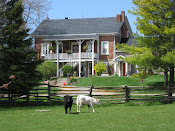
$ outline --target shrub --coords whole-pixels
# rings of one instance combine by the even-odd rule
[[[63,73],[63,77],[66,77],[68,75],[66,74],[71,74],[72,72],[72,66],[68,65],[64,66],[62,69]]]
[[[106,65],[102,62],[98,61],[100,62],[96,62],[98,63],[94,66],[94,69],[97,75],[101,75],[103,71],[106,71]]]
[[[71,83],[76,82],[77,82],[77,79],[75,78],[71,78],[70,81]]]
[[[41,74],[44,80],[49,80],[51,77],[56,75],[57,67],[56,63],[55,63],[52,61],[44,61],[44,62],[37,66],[37,69]]]

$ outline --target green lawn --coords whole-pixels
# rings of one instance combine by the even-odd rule
[[[85,130],[94,131],[98,130],[103,131],[111,130],[128,131],[146,130],[151,131],[165,130],[170,131],[175,131],[175,115],[174,111],[175,107],[175,104],[158,105],[146,106],[142,105],[138,106],[127,106],[124,104],[120,105],[115,105],[106,107],[102,106],[95,107],[95,113],[90,112],[89,114],[87,111],[87,107],[83,107],[80,114],[76,114],[76,106],[73,104],[72,111],[73,114],[64,114],[64,108],[62,105],[58,106],[53,106],[23,107],[0,108],[0,130],[5,131],[35,131],[33,130],[42,131],[46,131],[50,130],[54,131],[59,130],[63,130],[80,131]],[[47,112],[39,112],[36,110],[51,110]]]
[[[121,85],[136,86],[162,86],[163,84],[164,79],[163,75],[152,75],[152,76],[145,78],[144,81],[140,81],[140,78],[123,77],[91,77],[81,78],[77,79],[80,81],[77,83],[73,85],[77,86],[90,86],[91,84],[91,83],[95,86],[117,86]]]

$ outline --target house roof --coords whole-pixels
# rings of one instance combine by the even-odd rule
[[[132,38],[121,38],[120,44],[125,43],[130,46],[134,43],[134,37],[130,37]]]
[[[88,35],[105,34],[116,33],[120,33],[121,28],[123,24],[123,22],[118,22],[116,21],[116,17],[109,17],[105,18],[92,18],[74,19],[65,19],[49,20],[47,19],[42,21],[41,23],[32,34],[32,36],[52,36],[57,37],[59,36],[64,38],[66,36],[71,35]],[[89,36],[86,36],[87,37]]]
[[[130,46],[134,43],[134,37],[130,37],[132,38],[129,38],[126,44]]]

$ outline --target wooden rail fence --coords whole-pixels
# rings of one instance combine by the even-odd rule
[[[161,87],[149,86],[98,86],[94,86],[92,85],[88,87],[65,87],[51,86],[48,82],[48,85],[42,85],[38,87],[36,87],[32,89],[21,92],[16,90],[12,92],[11,88],[5,89],[0,89],[0,105],[7,104],[16,106],[19,102],[27,104],[41,104],[46,103],[50,105],[53,103],[63,102],[63,96],[67,94],[70,95],[74,96],[74,102],[75,104],[76,96],[81,94],[86,95],[88,95],[99,99],[101,104],[110,103],[114,104],[117,103],[139,102],[150,101],[158,101],[168,103],[175,101],[175,97],[173,94],[175,90],[174,86]]]

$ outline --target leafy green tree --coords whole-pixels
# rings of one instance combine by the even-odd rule
[[[101,75],[102,73],[102,72],[106,71],[106,65],[102,62],[99,61],[99,63],[98,61],[96,65],[95,63],[94,69],[97,75]]]
[[[13,83],[13,88],[19,89],[24,91],[38,84],[39,74],[36,70],[36,64],[34,60],[35,52],[33,48],[32,47],[32,39],[28,36],[29,29],[27,29],[23,28],[24,22],[22,14],[23,12],[22,0],[9,0],[11,1],[6,1],[0,2],[0,7],[3,7],[1,11],[3,12],[3,17],[1,20],[0,28],[1,32],[0,43],[1,47],[0,51],[0,63],[1,67],[0,70],[1,74],[0,81],[6,81],[12,74],[16,76],[16,79],[14,85]]]
[[[126,58],[126,61],[130,62],[131,64],[134,63],[138,65],[142,68],[146,68],[148,66],[151,68],[162,68],[164,71],[164,85],[168,85],[168,71],[172,70],[171,71],[171,78],[171,82],[175,81],[174,80],[174,72],[175,54],[174,56],[175,50],[175,44],[173,38],[175,34],[175,25],[174,16],[175,14],[174,9],[175,5],[173,1],[171,0],[133,0],[131,1],[135,4],[135,8],[133,8],[133,11],[129,11],[133,14],[137,16],[137,22],[135,23],[139,32],[144,35],[136,38],[137,44],[134,46],[129,47],[125,45],[120,45],[116,48],[119,48],[133,55],[128,58]]]
[[[37,66],[37,70],[41,73],[44,80],[49,80],[51,77],[56,76],[57,67],[56,63],[55,63],[52,61],[44,61],[44,62]]]
[[[67,75],[68,74],[72,74],[73,68],[72,70],[72,66],[68,65],[66,65],[62,68],[63,74],[63,76],[66,77]]]

